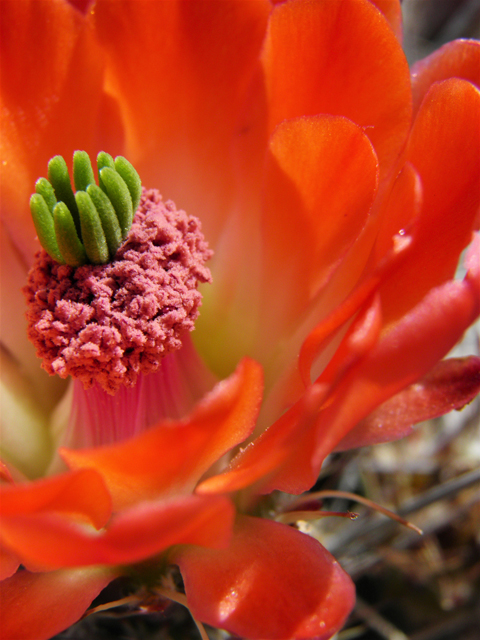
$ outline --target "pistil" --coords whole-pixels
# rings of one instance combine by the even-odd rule
[[[51,250],[52,244],[37,252],[24,292],[27,300],[28,334],[42,360],[42,366],[49,374],[75,378],[74,407],[69,421],[76,431],[80,420],[90,424],[89,443],[128,437],[161,417],[177,417],[171,413],[181,413],[180,401],[165,401],[164,395],[144,382],[131,396],[127,391],[139,382],[139,377],[159,371],[165,357],[188,344],[185,355],[189,361],[198,358],[186,337],[194,327],[202,297],[197,288],[199,282],[208,282],[212,279],[205,263],[212,254],[201,232],[200,221],[177,208],[173,202],[164,200],[157,190],[138,187],[138,206],[132,221],[117,210],[129,209],[116,201],[115,190],[107,185],[123,179],[130,205],[136,204],[135,181],[129,178],[130,164],[118,157],[111,168],[108,154],[98,154],[100,187],[94,183],[93,173],[82,152],[76,152],[74,159],[74,184],[82,189],[71,198],[67,192],[62,162],[58,161],[62,175],[59,179],[49,170],[49,180],[37,181],[37,194],[54,220],[53,229],[60,228],[54,221],[63,215],[63,208],[71,210],[77,202],[79,215],[70,213],[70,233],[77,237],[55,238],[60,256]],[[99,215],[100,230],[106,240],[109,261],[101,264],[68,264],[62,247],[84,242],[86,238],[82,198],[88,196],[95,211],[92,218],[99,212],[106,196],[102,186],[110,197],[122,241],[112,256],[109,227],[111,216]],[[162,401],[143,401],[142,409],[138,404],[147,389]],[[177,370],[170,363],[156,381],[165,378],[165,372]],[[117,395],[124,386],[124,391],[109,404],[108,396]],[[105,434],[97,434],[103,420]],[[99,244],[97,240],[87,243],[90,247]],[[69,208],[60,198],[69,199]],[[91,247],[86,253],[92,255]]]

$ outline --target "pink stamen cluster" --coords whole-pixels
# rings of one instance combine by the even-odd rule
[[[176,208],[172,201],[164,202],[157,190],[144,190],[131,230],[125,242],[119,249],[113,262],[105,265],[86,265],[78,268],[57,264],[44,250],[38,251],[24,291],[28,304],[27,317],[29,338],[34,344],[47,372],[65,378],[70,375],[81,380],[86,389],[96,383],[113,395],[122,385],[133,386],[140,373],[149,373],[157,370],[165,354],[181,347],[181,334],[193,329],[201,299],[196,284],[211,281],[210,271],[203,265],[212,255],[201,232],[199,220]]]

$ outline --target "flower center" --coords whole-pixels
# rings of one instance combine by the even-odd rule
[[[34,344],[47,372],[65,378],[69,375],[80,380],[85,388],[97,384],[109,394],[115,394],[122,385],[133,386],[140,374],[157,371],[165,354],[182,347],[181,335],[193,329],[201,299],[196,284],[211,281],[210,271],[203,265],[212,255],[201,232],[199,220],[177,209],[172,201],[164,202],[158,190],[139,188],[139,203],[130,229],[127,215],[118,215],[114,190],[106,186],[124,242],[113,252],[108,241],[108,256],[114,255],[113,261],[103,264],[71,264],[64,255],[61,234],[56,234],[63,264],[55,259],[55,252],[45,248],[37,253],[24,290],[28,304],[27,317],[29,338]],[[62,231],[69,242],[69,233],[80,227],[85,250],[92,263],[84,232],[82,195],[77,191],[74,198],[78,205],[80,223],[76,222],[72,211],[69,232]],[[86,170],[84,178],[76,176],[74,155],[74,178],[76,187],[81,184],[94,204],[93,209],[98,210],[92,193],[94,184],[85,182],[93,179],[93,172]],[[117,158],[114,167],[100,168],[100,180],[108,184],[116,170],[120,175],[126,165]],[[101,231],[107,241],[108,231],[103,217],[99,214]],[[60,192],[49,166],[49,178],[54,187],[57,200]],[[56,212],[63,199],[53,207],[54,230],[57,231]],[[128,185],[127,194],[132,205],[132,189]]]

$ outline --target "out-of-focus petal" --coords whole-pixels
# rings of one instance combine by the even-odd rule
[[[480,391],[480,358],[472,356],[468,358],[448,359],[439,363],[422,379],[389,399],[356,426],[341,440],[336,449],[343,450],[399,439],[411,433],[414,425],[422,421],[438,417],[454,409],[459,410],[474,399]]]
[[[108,55],[108,82],[113,95],[119,98],[126,123],[128,153],[146,185],[155,186],[189,213],[200,217],[207,237],[214,243],[230,204],[232,177],[229,155],[231,141],[241,103],[260,49],[271,5],[267,0],[235,0],[227,2],[125,0],[114,2],[99,0],[94,7],[94,20],[99,37]]]
[[[263,233],[266,256],[262,319],[265,330],[260,342],[276,342],[280,331],[287,331],[312,299],[325,284],[366,223],[377,187],[377,159],[371,143],[361,128],[343,117],[317,116],[287,121],[278,126],[270,141],[264,185],[265,199],[263,219]]]
[[[93,468],[104,478],[112,496],[115,510],[145,499],[175,495],[191,491],[205,471],[225,453],[248,437],[252,432],[261,402],[263,389],[261,367],[251,359],[245,359],[228,379],[219,383],[199,404],[189,417],[178,422],[165,421],[134,438],[117,444],[85,450],[63,450],[63,456],[71,468]]]
[[[82,526],[55,514],[36,514],[5,517],[2,526],[2,539],[5,545],[20,557],[23,563],[47,569],[96,565],[115,565],[135,563],[162,552],[173,544],[193,544],[216,548],[226,546],[230,538],[234,519],[234,509],[228,498],[221,496],[189,496],[169,501],[146,502],[124,511],[114,517],[107,528],[99,532],[90,527]]]
[[[411,69],[414,110],[417,111],[433,83],[455,77],[468,80],[480,88],[480,42],[476,40],[456,40],[446,44],[430,55],[414,64]]]
[[[400,270],[385,282],[381,290],[384,313],[387,322],[395,321],[421,301],[430,289],[453,277],[461,251],[469,244],[480,202],[480,137],[479,132],[480,110],[480,92],[470,83],[464,80],[452,79],[434,85],[428,93],[415,120],[406,154],[406,160],[412,164],[421,178],[423,197],[423,203],[415,234],[415,246]]]
[[[49,512],[56,512],[72,514],[86,519],[98,528],[104,526],[111,514],[111,501],[102,479],[98,473],[92,470],[87,469],[71,472],[23,484],[4,484],[0,485],[1,497],[0,508],[2,517]]]
[[[36,356],[34,347],[27,338],[25,312],[25,299],[21,289],[26,283],[27,266],[12,242],[4,222],[0,220],[0,290],[2,300],[0,306],[0,340],[2,347],[18,364],[22,372],[21,377],[25,376],[29,379],[28,390],[28,395],[34,398],[33,402],[37,403],[46,411],[51,411],[60,397],[64,386],[63,382],[48,375],[40,366],[41,362]]]
[[[399,41],[401,42],[402,38],[402,14],[400,0],[371,0],[369,1],[380,10],[388,21]]]
[[[116,577],[112,571],[102,568],[74,569],[47,573],[31,573],[27,571],[20,571],[8,579],[0,582],[0,600],[2,604],[2,625],[1,636],[7,640],[48,640],[78,620],[101,590]]]
[[[380,162],[381,176],[385,173],[403,145],[410,125],[411,109],[410,80],[408,66],[400,45],[385,18],[368,0],[312,2],[300,0],[279,5],[273,10],[262,55],[265,77],[270,134],[282,120],[308,115],[325,114],[345,116],[365,129],[376,150]]]
[[[34,252],[39,248],[30,214],[28,202],[37,178],[45,174],[48,160],[56,154],[63,154],[70,163],[74,149],[82,148],[95,155],[103,136],[106,115],[102,83],[102,57],[87,21],[68,3],[61,0],[42,2],[35,0],[5,0],[2,4],[2,13],[0,41],[2,92],[1,141],[2,217],[16,246],[20,249],[27,263],[31,262]],[[116,148],[110,147],[109,152],[120,151],[118,138]],[[111,129],[111,123],[107,123],[107,130]]]
[[[225,629],[234,634],[254,640],[265,638],[272,640],[315,638],[319,640],[330,638],[342,625],[354,604],[354,587],[348,576],[329,553],[315,540],[285,525],[257,518],[243,517],[237,519],[233,540],[227,549],[218,551],[189,547],[176,549],[171,559],[179,565],[184,581],[188,605],[194,616],[204,622]]]
[[[2,373],[0,384],[0,403],[2,408],[0,420],[0,450],[1,456],[23,471],[30,478],[38,477],[44,473],[50,461],[52,454],[52,443],[47,424],[47,414],[32,392],[31,383],[22,373],[19,366],[7,352],[0,349],[0,366]]]
[[[0,545],[0,581],[1,581],[13,575],[16,571],[20,564],[20,562],[18,558],[8,550],[4,547]]]

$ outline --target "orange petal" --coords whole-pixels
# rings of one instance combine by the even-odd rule
[[[400,45],[385,18],[368,0],[359,0],[339,2],[310,2],[301,0],[277,5],[272,13],[263,53],[270,133],[283,120],[305,115],[328,114],[345,116],[365,129],[376,150],[383,175],[402,147],[410,125],[411,111],[410,77],[407,63]]]
[[[420,422],[438,417],[454,409],[459,410],[474,399],[480,391],[480,358],[472,357],[467,358],[449,359],[439,363],[422,379],[389,399],[358,424],[341,441],[335,449],[344,450],[399,439],[411,433],[414,425]]]
[[[233,374],[226,380],[218,384],[198,405],[189,417],[179,422],[165,421],[134,438],[117,444],[83,450],[63,450],[62,455],[71,468],[94,468],[104,479],[111,493],[115,511],[140,500],[176,495],[191,491],[202,475],[226,452],[249,436],[254,427],[263,394],[262,371],[258,364],[249,359],[244,359]]]
[[[222,496],[190,496],[174,500],[157,502],[145,502],[124,511],[113,518],[107,529],[99,532],[90,527],[83,527],[72,521],[54,514],[36,514],[5,517],[2,524],[2,539],[5,545],[16,553],[24,563],[47,569],[96,565],[117,565],[134,563],[160,553],[172,545],[179,544],[191,544],[212,547],[222,547],[227,545],[231,534],[234,516],[234,508],[228,499]]]
[[[425,98],[414,124],[405,158],[415,167],[421,179],[423,195],[423,204],[415,235],[415,245],[401,269],[389,279],[382,288],[382,301],[386,322],[396,320],[421,300],[430,289],[453,277],[461,251],[469,243],[480,201],[480,139],[479,130],[480,108],[480,92],[468,81],[452,79],[434,85]]]
[[[206,237],[213,243],[217,236],[230,202],[232,182],[230,146],[239,110],[262,43],[267,18],[271,8],[268,0],[233,0],[229,2],[178,1],[158,2],[127,0],[114,2],[99,0],[94,7],[95,26],[108,57],[109,88],[121,103],[126,124],[128,153],[147,186],[159,188],[166,197],[174,199],[180,207],[201,218]]]
[[[254,640],[265,638],[277,640],[312,638],[326,640],[341,628],[354,603],[354,587],[349,577],[330,554],[315,540],[285,525],[257,518],[241,517],[237,522],[233,539],[228,549],[218,551],[194,548],[177,548],[172,558],[179,566],[184,580],[188,606],[194,616],[205,623],[225,629],[231,633]]]
[[[8,579],[0,582],[0,600],[2,604],[2,638],[10,640],[48,640],[71,625],[79,619],[93,600],[108,583],[116,577],[111,571],[100,568],[90,568],[37,574],[26,571],[20,571]]]
[[[264,242],[266,250],[264,308],[262,318],[268,332],[261,340],[273,342],[280,331],[290,329],[308,303],[326,283],[337,265],[356,239],[365,224],[375,195],[377,183],[377,160],[371,144],[361,128],[343,117],[317,116],[288,121],[279,125],[271,139],[266,168],[263,225]]]
[[[74,150],[79,148],[96,155],[103,140],[103,127],[107,118],[109,131],[113,123],[105,112],[105,99],[103,95],[102,56],[94,40],[91,28],[78,11],[62,0],[39,2],[35,0],[6,0],[2,5],[1,35],[2,95],[1,123],[2,129],[1,168],[2,190],[1,214],[15,244],[20,248],[27,263],[31,262],[34,252],[39,248],[30,214],[28,203],[36,179],[46,172],[48,159],[56,154],[63,154],[70,163]],[[118,131],[116,148],[109,148],[110,153],[120,151],[121,135]]]
[[[433,83],[455,77],[465,79],[480,87],[480,42],[473,40],[457,40],[446,44],[427,57],[415,63],[411,69],[414,110],[417,111]]]
[[[3,517],[38,513],[55,512],[71,514],[85,518],[98,528],[104,526],[111,514],[111,500],[101,476],[94,470],[87,469],[71,472],[27,483],[18,484],[0,485],[1,498],[0,505],[1,512]]]

